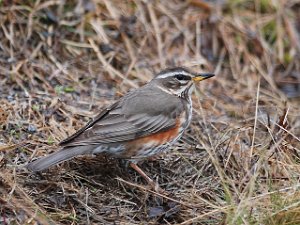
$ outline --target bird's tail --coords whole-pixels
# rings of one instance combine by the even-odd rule
[[[59,150],[49,155],[36,160],[32,162],[27,165],[27,169],[28,169],[34,172],[41,171],[46,169],[61,162],[68,160],[76,156],[88,154],[92,154],[94,147],[92,146],[78,146],[76,147],[66,147]]]

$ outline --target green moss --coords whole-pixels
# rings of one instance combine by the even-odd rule
[[[236,44],[238,44],[242,43],[242,38],[240,34],[236,34],[235,37]]]
[[[287,64],[291,63],[291,62],[293,58],[290,54],[289,52],[285,52],[284,57],[284,63]]]
[[[237,11],[242,10],[249,10],[253,11],[253,13],[257,12],[262,13],[266,13],[275,12],[276,8],[274,6],[272,1],[270,0],[263,0],[257,1],[257,5],[255,2],[256,1],[248,0],[229,0],[226,5],[225,10],[226,11],[230,13],[231,13],[237,10]]]
[[[71,86],[65,86],[57,85],[55,88],[55,92],[59,95],[65,93],[71,93],[75,91],[75,88]]]
[[[272,1],[268,0],[260,0],[259,2],[260,12],[262,13],[266,13],[274,11],[274,8],[275,10],[273,3],[272,5]]]
[[[262,33],[264,38],[270,45],[274,45],[275,42],[277,37],[276,28],[276,24],[275,20],[273,20],[271,21],[265,25],[262,29]]]
[[[55,89],[55,93],[59,95],[63,93],[63,91],[64,87],[60,85],[56,85],[58,86],[55,86],[54,91]]]
[[[68,87],[64,87],[63,90],[65,93],[71,93],[75,91],[75,88],[74,87],[66,86]]]
[[[49,145],[53,145],[55,141],[54,140],[51,136],[49,136],[47,142]]]
[[[35,104],[33,105],[32,106],[32,110],[35,111],[39,111],[40,107],[39,105]]]

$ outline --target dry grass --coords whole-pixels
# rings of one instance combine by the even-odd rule
[[[179,1],[112,1],[108,0],[90,1],[63,1],[57,0],[39,1],[1,0],[0,5],[0,168],[0,224],[142,224],[300,224],[299,162],[300,146],[300,59],[300,3],[295,0],[269,1],[230,0],[207,3],[201,0]],[[53,151],[57,143],[72,133],[100,110],[131,89],[139,86],[151,79],[153,74],[163,68],[177,65],[186,66],[195,70],[214,71],[218,76],[199,85],[194,96],[194,121],[183,141],[158,160],[143,163],[142,168],[155,179],[169,192],[170,196],[162,196],[145,188],[143,180],[134,172],[125,168],[119,161],[100,157],[81,157],[59,165],[42,174],[31,174],[22,167],[30,160]]]

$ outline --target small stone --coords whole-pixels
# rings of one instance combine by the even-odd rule
[[[30,133],[34,133],[38,130],[37,129],[34,125],[30,124],[29,125],[27,129],[28,132]]]

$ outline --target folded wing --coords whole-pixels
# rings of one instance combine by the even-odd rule
[[[112,106],[103,111],[94,119],[90,121],[87,125],[65,140],[59,143],[64,147],[95,145],[120,143],[136,139],[136,138],[143,137],[166,130],[175,126],[176,124],[176,115],[182,112],[183,109],[181,100],[176,97],[172,98],[162,91],[144,90],[148,87],[146,85],[145,88],[128,94],[126,98],[122,98]],[[135,98],[138,94],[139,98]]]

